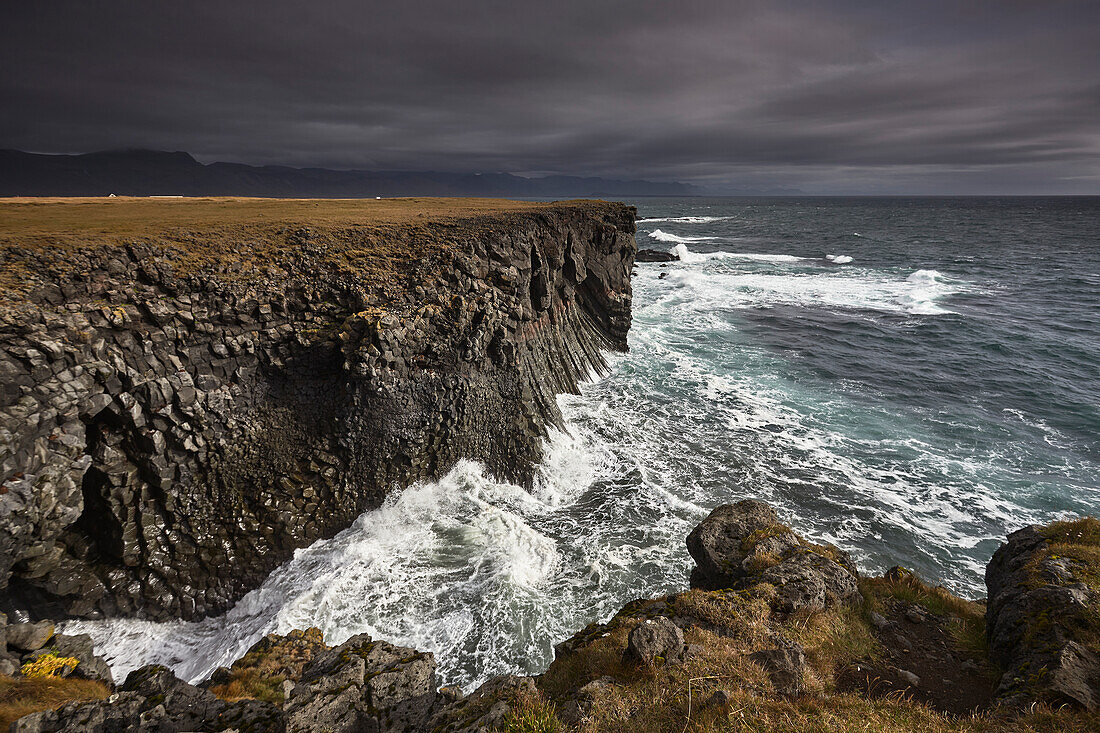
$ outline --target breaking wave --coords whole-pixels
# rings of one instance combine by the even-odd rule
[[[657,229],[647,235],[658,241],[672,243],[689,243],[710,241],[714,241],[718,237],[710,236],[698,236],[694,237],[677,235],[665,232],[660,229]]]
[[[677,223],[700,224],[734,219],[730,216],[683,216],[681,217],[663,217],[636,219],[637,223],[651,223],[666,222]]]

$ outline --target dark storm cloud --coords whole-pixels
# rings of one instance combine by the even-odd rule
[[[189,150],[201,159],[343,167],[578,173],[691,180],[714,187],[792,185],[819,192],[1100,192],[1100,3],[1090,2],[660,2],[368,2],[339,1],[44,2],[7,7],[1,27],[0,146],[53,153],[125,147]]]

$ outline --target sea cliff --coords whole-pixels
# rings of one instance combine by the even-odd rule
[[[298,548],[338,532],[396,488],[440,475],[461,457],[477,460],[500,478],[529,483],[547,426],[561,420],[554,398],[604,366],[601,349],[626,349],[635,245],[633,208],[604,202],[533,203],[466,200],[329,201],[100,199],[96,200],[10,200],[0,204],[0,587],[5,610],[18,616],[61,618],[109,615],[191,619],[222,612]]]

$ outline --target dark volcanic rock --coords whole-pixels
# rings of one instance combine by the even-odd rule
[[[436,733],[482,733],[496,730],[512,710],[512,703],[517,696],[532,695],[537,692],[533,678],[501,675],[492,678],[468,696],[444,702],[434,714],[424,729]]]
[[[809,543],[780,522],[773,509],[760,500],[744,500],[736,504],[717,507],[687,538],[687,546],[696,563],[691,575],[691,587],[713,590],[728,588],[742,588],[762,583],[776,587],[775,604],[779,610],[789,612],[804,608],[822,609],[859,602],[858,570],[847,555],[832,545]]]
[[[65,247],[0,232],[0,274],[18,273],[28,292],[0,303],[0,610],[31,610],[36,618],[113,615],[192,619],[223,611],[299,548],[342,530],[396,486],[437,478],[461,458],[477,459],[499,478],[530,483],[548,425],[560,422],[555,395],[575,391],[588,372],[605,368],[601,348],[625,349],[630,319],[630,273],[634,258],[634,211],[622,205],[595,202],[547,205],[527,211],[387,228],[325,226],[162,234],[104,243],[79,239]],[[221,251],[210,242],[219,236],[234,245]]]
[[[51,640],[49,644],[43,651],[53,653],[61,657],[69,657],[76,658],[79,663],[72,675],[77,677],[104,682],[109,686],[113,685],[113,676],[109,666],[105,659],[94,654],[93,640],[88,634],[71,635],[57,634]]]
[[[660,263],[667,262],[679,261],[679,256],[673,253],[658,250],[646,249],[638,249],[635,260],[637,262],[656,262]]]
[[[638,624],[629,634],[623,662],[647,665],[653,665],[660,661],[678,660],[684,656],[685,642],[683,632],[665,616],[652,619],[647,619]]]
[[[372,639],[364,634],[352,638],[340,646],[318,655],[304,672],[301,680],[294,688],[284,705],[288,733],[354,733],[376,731],[419,731],[435,711],[437,702],[434,656]]]
[[[159,733],[181,733],[189,731],[249,730],[258,733],[281,733],[285,728],[281,711],[268,703],[252,700],[230,703],[219,699],[209,692],[183,682],[164,667],[152,665],[132,672],[118,692],[107,700],[87,703],[70,703],[57,710],[32,714],[19,719],[12,726],[12,733],[107,733],[117,731],[155,731]]]
[[[773,684],[778,692],[783,695],[796,695],[802,692],[803,679],[807,666],[804,648],[800,644],[781,638],[777,638],[777,646],[773,648],[756,652],[752,655],[752,659],[763,667],[768,672]]]
[[[791,611],[803,608],[822,609],[858,602],[860,595],[857,577],[849,569],[834,560],[813,552],[802,552],[794,555],[759,574],[758,580],[776,586],[778,605],[781,610]]]
[[[42,621],[35,623],[28,623],[12,624],[6,627],[6,641],[7,645],[23,652],[32,652],[43,647],[54,636],[54,624],[48,621]]]
[[[1100,703],[1100,592],[1094,585],[1097,571],[1093,564],[1100,545],[1100,522],[1092,518],[1040,527],[1032,526],[1012,533],[994,555],[985,572],[988,595],[987,628],[991,658],[1006,670],[995,693],[1005,704],[1023,706],[1038,700],[1096,710]]]
[[[714,509],[707,518],[692,530],[686,541],[688,549],[697,566],[697,573],[693,574],[692,586],[710,589],[731,588],[750,573],[743,566],[750,553],[744,543],[751,535],[782,526],[773,509],[767,503],[757,500],[744,500],[732,505],[722,505]],[[797,545],[797,540],[790,530],[786,530],[793,542]]]

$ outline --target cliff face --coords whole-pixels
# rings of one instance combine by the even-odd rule
[[[439,476],[459,457],[478,459],[500,478],[529,482],[547,424],[560,420],[554,395],[574,391],[586,373],[603,368],[600,348],[625,349],[630,319],[630,273],[635,253],[633,208],[605,203],[510,204],[488,212],[416,201],[398,215],[380,218],[348,201],[336,215],[285,206],[231,222],[222,208],[216,226],[198,226],[172,209],[145,209],[149,227],[120,227],[126,208],[109,210],[103,235],[90,223],[101,211],[17,212],[8,207],[2,253],[4,300],[0,310],[0,578],[10,609],[29,608],[37,615],[193,617],[222,612],[298,548],[339,531],[396,487]],[[75,217],[84,222],[59,232],[27,223],[36,215],[53,222]]]

